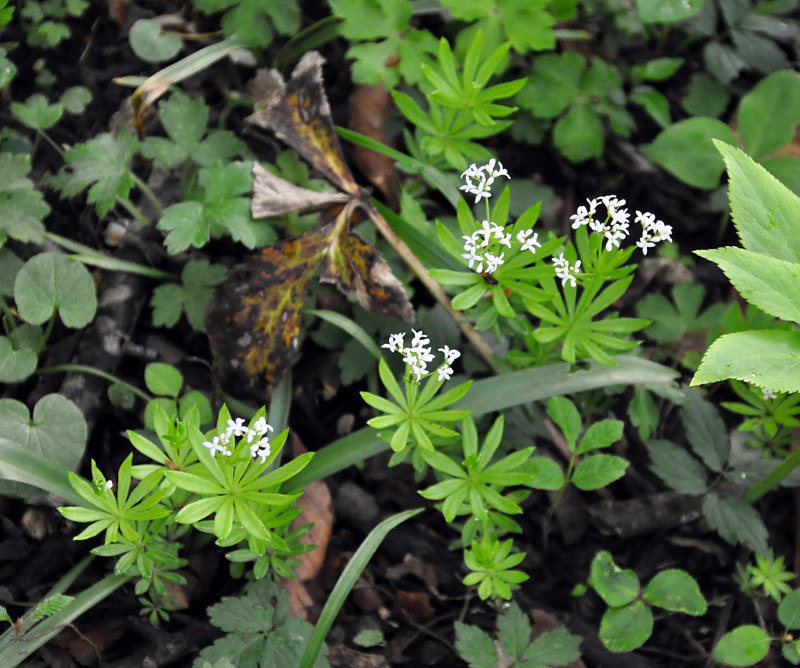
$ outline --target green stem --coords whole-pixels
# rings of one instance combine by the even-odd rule
[[[63,159],[64,154],[64,150],[43,130],[37,130],[37,141],[40,134]]]
[[[152,223],[135,204],[127,197],[117,196],[117,201],[136,219],[142,224],[148,226]]]
[[[150,202],[154,208],[159,218],[163,215],[163,208],[157,197],[155,195],[150,187],[139,177],[134,172],[129,172],[135,184],[144,195]]]
[[[5,317],[3,320],[3,328],[7,336],[16,326],[16,319],[13,312],[4,299],[2,295],[0,295],[0,311],[2,311]]]
[[[146,402],[150,401],[152,397],[133,385],[113,375],[86,365],[78,364],[63,364],[37,369],[37,373],[42,373],[47,374],[51,373],[74,372],[84,373],[97,376],[106,380],[112,383],[124,386],[137,396]]]
[[[48,340],[54,326],[56,318],[56,312],[54,312],[50,318],[47,325],[43,335],[42,344],[42,348],[46,344]]]
[[[753,503],[770,491],[776,488],[785,477],[795,469],[800,462],[800,448],[793,452],[782,462],[749,489],[744,498],[750,503]]]

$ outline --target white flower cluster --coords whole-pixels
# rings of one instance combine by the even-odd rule
[[[388,342],[380,347],[387,348],[391,352],[396,352],[404,355],[404,361],[409,367],[418,382],[430,373],[427,368],[428,363],[433,361],[434,357],[429,346],[430,340],[423,332],[412,329],[414,335],[410,346],[406,347],[404,343],[404,333],[391,334]],[[437,370],[438,380],[448,380],[452,375],[452,363],[460,356],[460,352],[445,345],[443,348],[437,349],[443,354],[445,361]]]
[[[474,269],[477,273],[492,273],[500,266],[504,264],[505,252],[501,247],[512,249],[512,233],[505,233],[505,228],[493,222],[485,220],[481,222],[481,227],[471,234],[463,236],[465,253],[461,256],[468,261],[470,269]],[[532,229],[519,231],[515,238],[523,251],[528,250],[535,254],[537,247],[542,247],[538,239],[538,233],[534,233]]]
[[[763,400],[770,400],[778,398],[776,394],[772,389],[761,388],[762,396]]]
[[[461,178],[466,179],[466,183],[459,188],[460,190],[476,195],[475,203],[477,203],[483,198],[487,198],[491,197],[491,187],[495,179],[501,176],[510,177],[505,169],[499,161],[492,159],[487,163],[479,168],[474,162],[461,174]]]
[[[556,276],[561,279],[562,285],[563,287],[568,281],[572,287],[576,287],[576,274],[580,271],[581,261],[577,260],[575,265],[570,267],[568,260],[564,258],[564,254],[562,252],[558,258],[553,258],[552,262],[555,268]]]
[[[210,442],[206,441],[202,444],[211,451],[211,455],[215,456],[218,451],[222,456],[230,457],[234,452],[228,446],[234,437],[244,437],[250,448],[250,455],[253,459],[260,457],[263,464],[271,453],[268,433],[273,431],[273,427],[267,423],[263,416],[257,419],[252,428],[245,426],[243,418],[229,419],[227,429],[220,435],[214,436]]]
[[[588,200],[588,206],[579,206],[576,213],[570,217],[573,229],[577,229],[584,225],[588,225],[592,231],[598,234],[602,234],[606,241],[605,249],[610,252],[615,246],[620,248],[620,242],[629,237],[629,213],[625,207],[626,201],[613,195],[608,195]],[[642,228],[642,234],[636,244],[646,256],[648,248],[653,248],[658,241],[671,241],[672,227],[655,218],[653,213],[636,211],[635,222],[640,224]],[[601,203],[606,209],[606,220],[596,220],[595,216]]]

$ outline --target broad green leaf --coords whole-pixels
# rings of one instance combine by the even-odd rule
[[[589,426],[581,439],[577,449],[574,451],[579,455],[595,449],[602,449],[610,446],[621,439],[624,425],[622,421],[606,419]]]
[[[682,101],[682,105],[689,114],[696,117],[703,116],[717,118],[725,111],[729,101],[729,95],[725,87],[716,79],[706,72],[699,72],[692,75],[688,87],[689,93]]]
[[[632,651],[645,643],[652,633],[654,619],[651,610],[641,601],[636,601],[623,607],[609,608],[603,615],[600,626],[599,635],[602,642],[610,651],[623,653]]]
[[[777,614],[780,621],[787,629],[796,629],[800,628],[800,589],[795,589],[783,598],[778,608]]]
[[[6,337],[0,336],[0,382],[5,383],[12,383],[19,382],[31,375],[36,368],[38,356],[35,350],[29,347],[23,347],[15,349],[10,339]]]
[[[768,555],[767,536],[767,531],[761,518],[757,511],[741,497],[733,496],[721,497],[714,493],[710,493],[703,497],[702,507],[704,515],[709,525],[724,539],[732,545],[741,544],[753,550],[760,555]]]
[[[605,131],[602,123],[590,104],[574,104],[565,116],[557,121],[553,131],[553,141],[557,148],[573,163],[579,163],[593,157],[598,157],[602,154],[605,140]]]
[[[641,80],[658,81],[664,80],[672,76],[681,66],[685,62],[685,58],[672,58],[665,57],[654,59],[640,65],[636,65],[631,69],[634,76]]]
[[[13,115],[22,123],[31,129],[40,130],[45,130],[56,124],[63,114],[64,109],[62,105],[57,103],[52,105],[49,104],[47,98],[43,95],[38,93],[28,98],[24,104],[16,102],[11,102],[10,109]]]
[[[687,400],[681,408],[681,418],[686,431],[687,438],[694,451],[713,472],[721,472],[728,460],[730,448],[730,443],[725,425],[718,411],[713,404],[702,399],[696,391],[688,391]]]
[[[128,36],[131,47],[136,55],[145,62],[156,63],[172,59],[181,50],[182,40],[177,34],[164,32],[162,26],[158,21],[150,19],[139,19],[131,26]]]
[[[26,262],[17,274],[15,281],[15,297],[20,317],[32,324],[43,324],[57,311],[63,323],[68,327],[76,329],[84,327],[93,319],[97,306],[94,281],[86,268],[78,262],[58,253],[40,253]]]
[[[652,462],[651,470],[671,488],[681,493],[699,495],[704,494],[707,490],[705,469],[686,449],[666,440],[657,439],[645,442]]]
[[[39,455],[69,471],[74,470],[83,454],[87,432],[86,423],[79,409],[70,401],[60,394],[50,394],[41,398],[34,407],[32,416],[28,413],[28,408],[21,402],[11,399],[0,399],[0,435],[34,454]],[[27,495],[37,491],[27,485],[4,482],[0,487],[3,494],[20,495]]]
[[[564,626],[544,632],[524,650],[522,663],[518,664],[520,668],[534,668],[564,666],[581,658],[580,646],[583,640],[582,636],[571,634]]]
[[[180,372],[174,367],[168,364],[160,363],[150,363],[145,369],[145,383],[149,391],[156,395],[162,395],[177,398],[183,383],[183,378]]]
[[[539,456],[534,456],[529,459],[522,468],[531,475],[531,480],[525,484],[535,489],[552,490],[558,490],[562,488],[566,481],[564,475],[558,463],[547,457]]]
[[[646,24],[653,23],[672,23],[685,20],[695,15],[700,9],[704,0],[636,0],[636,5],[637,13],[642,22]]]
[[[732,217],[743,247],[751,251],[789,262],[800,263],[800,236],[797,232],[797,222],[800,218],[800,199],[761,166],[740,150],[720,142],[714,143],[724,158],[729,178],[729,194]]]
[[[581,420],[579,412],[573,403],[565,397],[557,396],[548,400],[547,405],[547,413],[549,416],[562,432],[569,448],[573,451],[581,430]]]
[[[696,251],[698,255],[717,264],[722,270],[733,285],[746,300],[766,313],[781,319],[800,323],[800,306],[794,296],[800,293],[800,264],[773,258],[762,253],[758,253],[735,247],[726,247],[712,250]]]
[[[0,174],[4,175],[0,182],[0,243],[5,235],[20,241],[38,243],[42,241],[45,229],[42,220],[50,213],[50,208],[27,175],[30,170],[29,158],[24,155],[15,155],[5,152],[0,154]]]
[[[578,488],[585,491],[597,489],[605,486],[624,476],[625,471],[629,464],[627,460],[614,455],[596,454],[585,457],[581,460],[572,476],[571,481]]]
[[[745,151],[752,157],[757,159],[788,144],[794,137],[796,128],[800,121],[800,79],[794,70],[787,69],[774,72],[760,82],[742,98],[738,110],[737,121]]]
[[[652,604],[668,610],[696,616],[705,614],[707,607],[707,603],[700,590],[696,580],[685,571],[678,569],[667,569],[656,574],[644,589],[643,599]]]
[[[760,627],[753,625],[742,625],[725,634],[714,649],[713,656],[716,661],[733,666],[750,666],[764,658],[769,650],[770,638]]]
[[[706,352],[696,373],[691,382],[692,386],[733,378],[779,392],[800,392],[800,332],[768,330],[764,331],[757,330],[726,334],[715,340]]]
[[[81,114],[92,99],[92,95],[88,88],[81,86],[72,86],[65,91],[59,99],[60,103],[68,113],[76,115]]]
[[[643,152],[652,160],[681,180],[694,187],[709,189],[717,187],[725,165],[712,143],[712,139],[719,139],[731,144],[737,144],[736,136],[730,128],[720,121],[710,118],[697,117],[675,123],[660,133],[652,143],[642,147]]]
[[[620,569],[614,562],[611,554],[605,550],[596,554],[592,562],[588,582],[597,592],[607,605],[614,607],[622,606],[634,601],[640,592],[640,583],[634,572],[629,569]]]
[[[491,637],[486,633],[476,626],[466,624],[457,620],[454,625],[456,634],[456,647],[461,658],[472,668],[481,668],[492,665],[496,665],[498,658],[497,650]]]

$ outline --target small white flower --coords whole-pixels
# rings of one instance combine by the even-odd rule
[[[572,225],[572,229],[577,229],[591,221],[591,215],[585,206],[579,206],[576,213],[569,218],[573,221]]]
[[[111,490],[113,487],[113,481],[111,480],[109,480],[105,483],[104,488],[106,490]]]
[[[476,195],[475,203],[477,203],[483,198],[487,198],[491,197],[491,186],[496,178],[502,176],[510,178],[507,172],[500,163],[493,158],[487,164],[480,167],[473,163],[461,174],[461,178],[466,179],[466,183],[460,187],[460,190]]]
[[[446,344],[443,348],[437,349],[442,353],[446,360],[447,364],[452,364],[452,362],[459,358],[461,354],[458,350],[452,349],[448,346]]]
[[[271,449],[268,438],[265,437],[250,446],[250,454],[253,459],[260,457],[262,465],[271,454]]]
[[[210,442],[206,441],[203,443],[204,447],[208,448],[212,457],[218,452],[224,453],[226,449],[224,445],[220,441],[220,436],[214,436]]]
[[[264,436],[268,432],[273,432],[273,427],[267,423],[265,417],[261,415],[256,421],[253,426],[254,430],[256,431],[259,436]],[[402,335],[400,335],[401,339],[402,341]]]
[[[427,346],[430,342],[429,338],[425,335],[423,331],[417,331],[412,328],[412,332],[415,333],[411,343],[411,349],[417,349],[424,346]]]
[[[445,365],[438,368],[437,371],[439,381],[448,380],[452,377],[453,370],[450,366]]]
[[[761,388],[762,396],[764,400],[776,399],[777,397],[776,393],[771,389],[763,388]]]
[[[404,333],[398,333],[396,334],[391,334],[389,338],[389,342],[380,346],[383,348],[388,348],[392,352],[397,352],[402,350],[404,346]]]
[[[466,253],[462,254],[461,257],[467,260],[469,268],[472,269],[475,262],[478,262],[481,269],[477,270],[481,272],[482,267],[483,257],[477,253],[474,249],[472,249]]]
[[[505,246],[510,249],[511,247],[511,241],[512,237],[511,233],[504,235],[501,233],[498,239],[500,244]]]
[[[244,418],[236,418],[235,421],[230,418],[227,422],[230,433],[238,437],[240,437],[246,434],[248,428],[244,424]]]
[[[489,273],[493,273],[500,265],[504,264],[504,253],[502,253],[498,256],[495,256],[494,254],[487,252],[485,258],[487,263],[486,272]]]
[[[536,252],[536,248],[542,245],[538,240],[538,233],[534,233],[533,228],[525,230],[521,230],[517,233],[516,238],[521,245],[521,250],[526,251],[527,250],[535,254]]]
[[[644,255],[647,255],[647,249],[655,247],[655,243],[651,241],[648,237],[643,236],[635,243],[642,251]]]
[[[555,267],[556,276],[561,279],[562,288],[568,281],[572,287],[576,287],[576,275],[580,270],[581,260],[576,261],[576,264],[572,267],[569,266],[569,261],[564,257],[562,252],[558,258],[553,258],[552,261]]]

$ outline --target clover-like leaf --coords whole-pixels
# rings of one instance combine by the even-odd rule
[[[138,57],[147,62],[155,63],[172,59],[181,50],[182,40],[177,34],[164,32],[162,26],[158,21],[150,19],[139,19],[131,27],[129,33],[129,39],[131,47]]]
[[[43,397],[37,402],[31,416],[23,403],[12,399],[0,399],[0,433],[9,440],[71,471],[76,467],[84,450],[87,431],[86,423],[79,409],[70,401],[60,394],[51,394]],[[0,486],[0,493],[14,495],[28,495],[38,490],[30,486],[16,483],[3,482]]]
[[[42,253],[30,259],[18,272],[15,281],[15,297],[20,317],[32,324],[40,324],[45,322],[57,311],[63,323],[68,327],[78,329],[88,324],[94,316],[97,306],[94,281],[88,271],[82,264],[59,253]]]
[[[42,220],[49,213],[50,208],[27,175],[30,170],[30,163],[27,156],[2,153],[0,157],[0,173],[4,175],[0,183],[0,243],[6,235],[20,241],[38,243],[42,241],[45,229]]]
[[[0,382],[7,383],[13,383],[23,380],[32,374],[36,367],[38,359],[36,351],[29,347],[24,347],[17,349],[14,348],[10,339],[5,337],[0,337]]]

